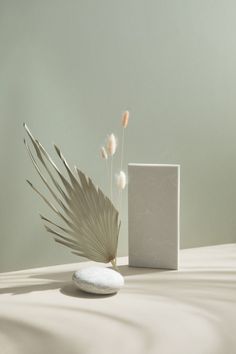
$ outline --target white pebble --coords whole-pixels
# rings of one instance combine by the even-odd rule
[[[74,272],[72,279],[74,283],[79,289],[89,293],[100,294],[110,294],[115,293],[123,287],[124,283],[124,279],[122,275],[116,271],[105,267],[93,266],[81,269]]]

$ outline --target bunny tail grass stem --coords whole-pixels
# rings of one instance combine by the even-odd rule
[[[125,132],[126,127],[127,128],[129,120],[129,111],[125,111],[122,116],[121,120],[122,130],[122,140],[121,157],[121,172],[123,169],[123,165],[124,149]]]
[[[105,160],[107,173],[108,181],[108,185],[109,187],[110,177],[109,171],[108,160],[108,154],[106,149],[103,145],[100,150],[100,154],[102,159]]]
[[[111,168],[110,173],[111,171],[110,180],[110,188],[111,202],[113,198],[113,188],[112,184],[113,178],[113,155],[115,154],[117,147],[117,140],[114,134],[113,133],[108,136],[107,141],[106,148],[108,153],[111,157]]]
[[[113,199],[113,154],[111,157],[111,161],[110,176],[110,192],[111,202]]]
[[[124,152],[124,147],[125,133],[125,129],[123,126],[122,131],[122,136],[121,151],[121,161],[120,170],[123,170],[123,166]]]
[[[123,169],[124,150],[125,134],[125,129],[127,128],[129,120],[129,111],[125,111],[123,114],[121,121],[122,125],[122,134],[121,151],[121,158],[120,173],[122,173]],[[121,188],[119,195],[119,210],[121,216],[122,210],[122,190],[125,188]]]
[[[108,187],[109,185],[110,180],[110,176],[109,169],[108,160],[106,158],[106,167],[107,177]]]
[[[120,190],[119,193],[119,204],[118,208],[120,216],[120,220],[122,220],[122,190]]]
[[[124,148],[125,132],[125,128],[123,125],[122,130],[122,134],[121,151],[121,171],[123,170],[123,166],[124,152]],[[120,219],[122,215],[122,188],[119,192],[119,197],[118,208],[120,215]]]

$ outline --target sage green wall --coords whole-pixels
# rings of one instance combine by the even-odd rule
[[[126,162],[161,163],[181,163],[181,247],[188,247],[236,241],[236,163],[236,38],[236,1],[204,0],[120,0],[78,1],[68,0],[0,0],[0,167],[0,231],[0,271],[78,261],[66,248],[57,245],[45,231],[38,216],[39,212],[47,214],[47,208],[28,187],[25,182],[26,176],[37,184],[38,180],[24,149],[22,121],[26,122],[34,133],[52,153],[51,142],[57,142],[70,162],[75,163],[105,188],[105,169],[96,152],[107,132],[119,132],[119,116],[124,109],[129,109],[131,113],[130,127],[127,131],[127,145]],[[126,224],[120,236],[119,255],[127,255],[127,230]]]

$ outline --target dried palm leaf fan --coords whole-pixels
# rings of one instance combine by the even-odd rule
[[[25,138],[24,142],[32,162],[41,179],[44,183],[50,193],[52,198],[56,204],[50,201],[29,181],[27,181],[32,188],[64,223],[65,227],[58,224],[41,215],[41,217],[45,224],[46,230],[54,235],[55,241],[72,249],[72,253],[89,259],[98,262],[106,263],[111,262],[114,268],[116,265],[116,260],[118,240],[120,225],[118,210],[114,206],[110,199],[98,188],[94,184],[91,179],[85,176],[85,174],[76,167],[73,173],[58,147],[54,145],[55,150],[63,164],[67,174],[67,178],[62,174],[46,151],[37,139],[35,139],[26,125],[24,123],[24,127],[35,153],[33,153]],[[44,173],[42,172],[43,167]]]

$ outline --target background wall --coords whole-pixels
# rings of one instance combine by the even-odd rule
[[[127,145],[126,162],[161,163],[181,163],[181,248],[236,241],[236,169],[235,165],[236,149],[236,98],[236,42],[235,1],[191,0],[151,0],[147,1],[127,0],[113,1],[63,0],[0,0],[0,185],[0,271],[78,261],[66,248],[56,244],[43,228],[38,213],[47,214],[47,208],[24,182],[26,177],[38,184],[39,180],[26,154],[22,141],[24,134],[22,124],[24,120],[51,153],[51,142],[57,142],[70,162],[75,164],[94,178],[106,190],[104,166],[98,155],[98,149],[107,133],[120,131],[120,116],[123,110],[129,109],[131,113],[130,125],[127,131]],[[127,255],[127,218],[125,217],[119,248],[119,255]]]

